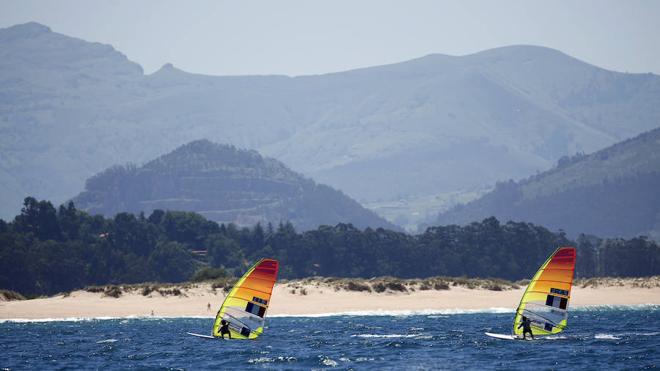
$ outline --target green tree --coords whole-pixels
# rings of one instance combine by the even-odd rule
[[[57,240],[61,239],[61,234],[57,218],[56,210],[50,202],[46,201],[38,201],[32,197],[25,198],[21,214],[16,217],[14,221],[14,230],[20,233],[31,234],[39,240]]]
[[[240,245],[235,241],[220,234],[212,234],[205,240],[204,244],[212,266],[217,267],[223,266],[229,268],[237,267],[241,264],[244,258]]]
[[[190,278],[195,269],[195,265],[191,255],[182,244],[171,241],[159,244],[149,257],[148,264],[155,279],[162,282],[181,282]]]

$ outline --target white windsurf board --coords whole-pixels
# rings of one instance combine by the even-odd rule
[[[187,332],[187,334],[197,337],[208,339],[216,339],[215,337],[208,335],[204,335],[195,333]]]
[[[519,337],[508,334],[500,334],[485,332],[485,335],[494,338],[506,340],[523,340],[519,338]]]

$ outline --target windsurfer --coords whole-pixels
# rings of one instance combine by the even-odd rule
[[[529,333],[531,337],[531,339],[535,339],[534,338],[531,328],[531,320],[523,315],[522,320],[522,321],[518,327],[519,328],[523,327],[523,339],[526,339],[526,334]]]
[[[221,326],[219,330],[221,338],[224,339],[224,335],[226,334],[230,337],[228,338],[231,339],[231,333],[229,329],[229,324],[225,319],[221,320]]]

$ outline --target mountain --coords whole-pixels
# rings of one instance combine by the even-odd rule
[[[519,179],[549,168],[561,157],[579,152],[592,152],[658,126],[660,119],[660,77],[652,74],[629,74],[603,70],[551,49],[532,46],[511,46],[463,56],[432,55],[396,64],[314,76],[208,76],[189,73],[167,64],[154,74],[144,75],[140,67],[111,47],[58,34],[41,25],[32,23],[0,29],[0,217],[9,218],[17,213],[26,194],[61,202],[81,191],[85,179],[115,163],[143,163],[185,143],[201,138],[255,150],[277,159],[295,171],[336,188],[402,224],[414,224],[432,210],[434,214],[464,194],[477,195],[500,179]]]
[[[561,158],[557,167],[519,182],[500,183],[493,191],[474,201],[455,208],[440,215],[436,222],[443,224],[457,223],[461,224],[482,219],[487,216],[495,216],[501,220],[521,220],[540,224],[553,229],[562,229],[573,236],[583,233],[607,237],[630,237],[644,235],[660,240],[660,129],[655,129],[592,154]]]
[[[154,209],[192,211],[218,222],[250,226],[260,222],[277,224],[288,220],[299,230],[313,229],[321,225],[334,225],[341,222],[351,223],[360,228],[371,227],[397,228],[342,193],[327,186],[316,183],[292,171],[277,160],[263,157],[254,151],[236,149],[232,146],[215,144],[206,140],[198,140],[182,146],[141,166],[114,166],[88,179],[84,191],[73,199],[78,208],[96,214],[111,216],[124,211],[137,214],[143,210],[148,216]]]

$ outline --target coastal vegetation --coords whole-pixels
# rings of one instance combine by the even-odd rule
[[[526,279],[514,281],[501,279],[454,277],[437,276],[420,279],[407,279],[391,277],[360,278],[312,277],[291,280],[285,279],[279,280],[277,285],[281,286],[290,294],[304,296],[314,293],[319,294],[326,292],[348,292],[389,295],[394,294],[413,294],[417,292],[446,291],[457,289],[503,291],[522,289],[530,282]],[[86,286],[82,291],[96,294],[106,298],[120,298],[124,296],[137,295],[148,297],[179,297],[186,298],[200,295],[200,290],[217,295],[226,295],[236,282],[236,277],[225,277],[219,279],[200,282],[166,283],[146,283],[97,286]],[[630,288],[652,289],[660,287],[660,276],[630,278],[606,277],[577,278],[574,282],[575,287],[592,289],[625,287]],[[0,301],[26,300],[24,296],[16,292],[8,290],[0,290]],[[65,292],[54,295],[70,296],[73,292]]]
[[[463,277],[468,288],[472,278],[492,278],[488,284],[493,291],[510,287],[497,279],[513,281],[529,278],[557,246],[575,245],[578,250],[577,278],[601,276],[640,277],[660,274],[660,248],[657,243],[644,237],[628,239],[604,239],[583,235],[571,242],[562,232],[552,232],[543,227],[527,223],[500,223],[495,217],[463,226],[452,225],[431,227],[417,236],[385,229],[358,229],[350,224],[326,226],[300,233],[289,223],[244,228],[216,223],[192,212],[154,210],[149,216],[120,213],[111,218],[90,215],[75,208],[72,202],[55,209],[51,202],[25,198],[22,212],[11,222],[0,221],[0,288],[14,291],[29,297],[68,291],[89,286],[102,286],[151,282],[176,282],[232,279],[260,257],[271,257],[281,261],[280,278],[293,279],[316,276],[351,278],[398,277],[371,282],[340,280],[338,285],[345,290],[383,292],[449,288],[459,279],[430,279],[437,276]],[[415,285],[402,283],[401,278],[417,280]],[[108,295],[119,294],[116,289],[108,289]],[[217,288],[228,286],[220,283]]]

